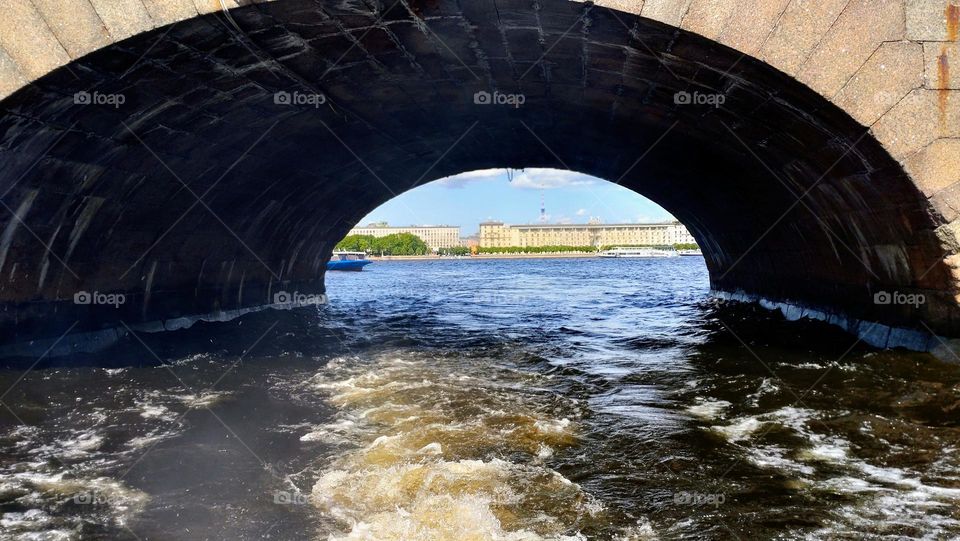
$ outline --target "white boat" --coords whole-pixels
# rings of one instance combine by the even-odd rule
[[[698,249],[685,249],[683,250],[679,250],[678,253],[681,256],[703,256],[702,250]]]
[[[598,256],[608,258],[670,258],[679,256],[678,251],[671,249],[654,248],[644,247],[614,247],[614,248],[600,252]]]

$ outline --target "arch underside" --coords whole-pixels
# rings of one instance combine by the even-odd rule
[[[1,102],[0,155],[4,223],[0,238],[0,341],[7,344],[127,326],[157,329],[204,314],[231,313],[269,304],[275,291],[323,292],[324,263],[334,245],[364,214],[397,194],[429,180],[471,170],[498,167],[549,167],[576,170],[621,184],[656,201],[685,223],[703,247],[714,290],[808,307],[857,320],[949,336],[960,336],[951,275],[943,260],[948,250],[935,232],[942,222],[908,177],[867,130],[821,96],[760,61],[686,31],[600,6],[568,2],[415,2],[406,4],[281,0],[187,20],[111,45],[53,72]],[[123,292],[127,301],[119,307],[74,304],[77,291]],[[924,294],[927,302],[919,307],[873,303],[878,291]],[[521,107],[474,103],[476,91],[524,94]],[[723,105],[675,103],[679,91],[723,96]],[[324,105],[275,103],[278,92],[325,96]],[[93,96],[123,96],[123,104],[76,104],[78,90]]]

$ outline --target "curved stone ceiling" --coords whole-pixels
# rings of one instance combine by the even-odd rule
[[[714,289],[738,298],[782,302],[790,314],[827,318],[879,345],[932,346],[931,333],[960,337],[954,263],[959,106],[949,60],[956,57],[956,1],[669,1],[580,3],[563,1],[277,1],[244,5],[176,0],[10,0],[0,10],[0,147],[3,225],[0,234],[0,332],[8,354],[55,343],[62,352],[133,329],[177,328],[199,317],[220,318],[271,303],[277,291],[322,292],[324,263],[334,243],[368,211],[401,192],[438,177],[491,167],[550,167],[576,170],[622,184],[657,201],[685,223],[703,246]],[[81,291],[124,294],[123,305],[77,304],[73,296]],[[874,303],[875,293],[923,294],[921,306]]]

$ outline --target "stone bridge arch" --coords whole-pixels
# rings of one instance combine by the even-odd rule
[[[619,182],[655,200],[685,222],[704,248],[714,290],[737,299],[763,299],[793,315],[824,318],[881,345],[929,349],[942,337],[960,336],[957,295],[957,196],[960,177],[960,71],[957,67],[958,0],[615,0],[586,3],[558,0],[381,0],[235,2],[231,0],[6,0],[0,8],[0,224],[0,339],[9,355],[52,346],[55,352],[92,347],[130,329],[175,329],[199,318],[224,318],[269,304],[278,290],[323,291],[323,263],[333,244],[369,209],[420,182],[472,169],[507,166],[564,167]],[[873,295],[885,291],[925,295],[925,305],[876,305]],[[126,302],[119,307],[74,302],[83,291],[122,293]],[[474,102],[477,92],[524,94],[521,108]],[[683,103],[700,95],[715,102]]]

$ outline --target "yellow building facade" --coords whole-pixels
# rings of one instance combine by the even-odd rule
[[[680,222],[608,224],[547,224],[507,225],[502,222],[490,221],[481,223],[479,227],[479,246],[484,248],[560,246],[609,246],[694,244],[696,240]]]
[[[391,226],[381,223],[355,227],[348,234],[353,235],[370,235],[378,238],[397,233],[410,233],[420,238],[431,250],[435,251],[441,248],[460,246],[460,227],[443,225],[433,226]]]

